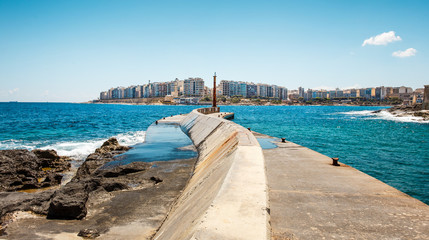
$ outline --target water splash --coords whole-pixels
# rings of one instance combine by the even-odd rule
[[[105,142],[107,138],[101,139],[95,139],[83,141],[73,141],[59,142],[51,144],[46,144],[45,142],[37,141],[29,142],[21,140],[9,139],[11,140],[0,141],[0,149],[25,149],[32,150],[37,148],[45,150],[52,149],[56,151],[61,156],[67,156],[72,158],[76,160],[82,160],[92,153]],[[130,132],[119,134],[113,137],[117,138],[119,143],[122,145],[129,146],[144,142],[146,131],[137,131],[135,132]]]
[[[400,122],[421,123],[429,123],[429,120],[424,120],[423,117],[415,116],[410,115],[405,113],[396,115],[391,113],[387,111],[374,111],[364,110],[362,111],[358,111],[340,112],[337,114],[351,115],[355,116],[368,117],[368,119],[378,119],[392,121]]]

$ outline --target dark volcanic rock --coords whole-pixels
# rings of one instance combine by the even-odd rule
[[[111,178],[125,175],[133,173],[147,170],[150,165],[150,164],[142,162],[135,162],[125,165],[123,165],[115,166],[107,168],[100,168],[95,171],[94,170],[94,175],[101,176],[107,178]]]
[[[64,171],[69,169],[71,165],[69,161],[70,160],[68,157],[64,157],[58,156],[56,151],[54,150],[43,150],[38,149],[31,151],[41,160],[41,164],[42,168],[51,168],[53,171],[58,172]]]
[[[48,212],[47,217],[51,219],[81,219],[86,216],[87,211],[86,206],[86,202],[89,196],[89,192],[95,188],[97,184],[94,184],[82,182],[70,182],[58,191],[56,191],[50,203]]]
[[[102,185],[103,189],[108,192],[117,191],[121,190],[128,189],[128,186],[126,184],[118,182],[103,182]]]
[[[11,213],[15,211],[31,211],[38,214],[47,214],[49,206],[49,201],[54,194],[54,190],[48,190],[36,193],[14,192],[0,192],[0,215],[1,219],[8,213]],[[0,224],[2,224],[4,220],[1,220],[0,220]]]
[[[110,192],[128,189],[128,184],[135,185],[133,174],[144,171],[150,168],[151,164],[142,162],[136,162],[123,166],[116,166],[104,167],[106,163],[113,161],[116,155],[123,153],[129,149],[129,147],[121,146],[116,139],[112,138],[107,141],[92,154],[88,156],[84,163],[79,168],[75,177],[68,183],[56,191],[50,190],[32,194],[26,193],[3,193],[0,195],[1,203],[1,213],[0,217],[10,212],[27,210],[46,215],[50,219],[81,219],[85,217],[87,213],[87,209],[86,204],[91,194],[99,191]],[[58,172],[71,167],[66,158],[58,156],[56,152],[52,150],[36,150],[32,151],[22,150],[5,150],[0,152],[0,164],[2,190],[12,190],[45,187],[60,183],[62,178]],[[163,180],[155,178],[151,180],[157,183]]]
[[[105,142],[100,148],[96,149],[95,153],[90,154],[85,161],[78,170],[75,177],[76,179],[84,178],[90,175],[95,172],[98,168],[102,166],[108,162],[113,161],[113,157],[117,155],[125,152],[129,150],[130,148],[126,146],[121,146],[115,138],[111,138]]]
[[[96,149],[95,153],[103,154],[104,153],[108,153],[116,151],[124,152],[130,149],[130,148],[125,146],[121,146],[118,142],[116,138],[111,138],[104,142],[103,144],[100,148]]]
[[[142,164],[131,164],[124,166],[117,166],[112,168],[104,169],[102,168],[105,164],[114,160],[114,156],[125,152],[131,148],[119,145],[118,141],[114,138],[109,138],[100,148],[96,149],[95,153],[89,155],[83,164],[78,169],[75,177],[61,189],[57,191],[52,199],[49,207],[48,218],[55,219],[80,219],[86,216],[87,211],[86,204],[90,193],[101,188],[106,191],[109,192],[126,189],[129,187],[124,183],[110,179],[121,176],[145,170],[147,168],[147,164],[143,166]]]
[[[24,189],[28,189],[46,187],[59,184],[61,181],[62,176],[56,173],[66,170],[70,168],[69,158],[58,156],[54,150],[35,150],[31,152],[27,150],[0,150],[0,191],[14,191]]]

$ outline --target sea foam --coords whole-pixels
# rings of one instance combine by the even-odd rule
[[[41,142],[27,142],[20,140],[16,140],[12,139],[3,141],[0,141],[0,149],[25,149],[32,150],[36,148],[43,149],[52,149],[56,151],[61,156],[68,156],[76,160],[81,160],[85,159],[88,155],[92,153],[105,142],[107,138],[105,139],[97,139],[82,141],[56,142],[58,143],[48,144],[45,145]],[[119,134],[113,137],[117,138],[119,143],[122,145],[129,146],[144,142],[145,138],[145,131],[137,131],[135,132],[130,132]]]
[[[377,112],[365,110],[361,111],[357,111],[341,112],[339,114],[351,115],[356,116],[360,116],[364,117],[365,116],[370,117],[367,119],[379,119],[391,121],[402,122],[424,123],[429,123],[429,121],[428,120],[424,120],[422,117],[409,115],[410,114],[405,114],[395,115],[387,111],[381,111]]]

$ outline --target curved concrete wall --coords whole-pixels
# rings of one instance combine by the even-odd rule
[[[270,231],[267,212],[268,204],[267,186],[264,161],[262,150],[253,134],[243,127],[227,120],[220,118],[215,114],[204,115],[194,109],[181,123],[182,128],[193,141],[199,152],[199,157],[192,177],[180,197],[153,239],[269,239]]]

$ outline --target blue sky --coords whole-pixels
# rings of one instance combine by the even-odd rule
[[[79,102],[98,98],[98,93],[111,87],[143,84],[152,81],[166,81],[191,77],[203,77],[208,86],[212,87],[212,74],[216,71],[220,79],[276,84],[293,90],[300,86],[307,88],[333,88],[388,86],[399,86],[404,85],[416,88],[429,83],[429,1],[241,1],[70,1],[12,1],[0,0],[0,101],[64,101]],[[394,38],[399,40],[389,42],[384,45],[362,44],[365,40],[394,30]],[[408,52],[393,56],[393,52],[410,50]]]

